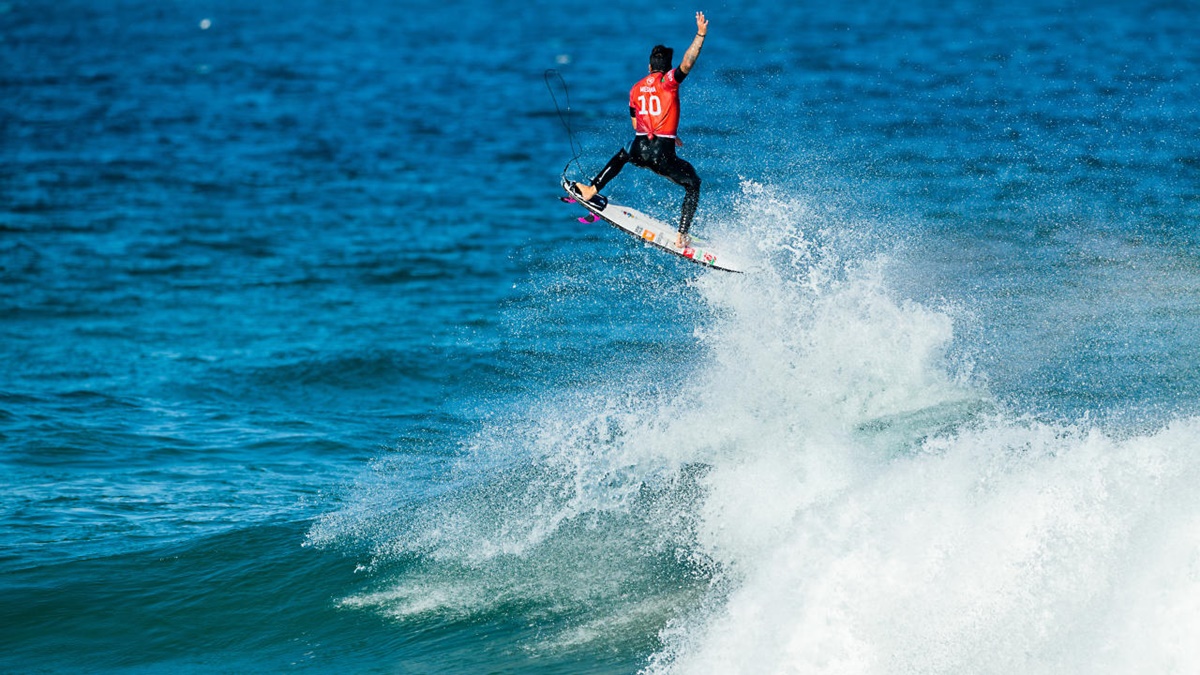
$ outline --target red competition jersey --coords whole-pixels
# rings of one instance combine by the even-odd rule
[[[676,68],[664,73],[658,72],[652,73],[635,83],[630,92],[629,106],[636,123],[636,135],[648,135],[652,138],[657,136],[674,138],[677,133],[680,114],[678,92],[683,76]]]

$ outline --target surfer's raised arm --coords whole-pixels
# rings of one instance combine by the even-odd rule
[[[703,12],[697,12],[696,16],[697,32],[688,48],[682,58],[679,69],[685,75],[690,72],[696,61],[699,55],[708,30],[708,22]]]

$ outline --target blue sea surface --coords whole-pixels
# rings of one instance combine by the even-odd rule
[[[615,1],[587,8],[534,2],[0,1],[0,672],[675,673],[1187,673],[1200,665],[1200,234],[1200,51],[1192,34],[1198,8],[1183,2],[728,3],[702,8]],[[631,138],[626,99],[654,43],[687,48],[699,8],[712,22],[702,55],[682,90],[681,152],[705,181],[694,232],[751,265],[743,276],[707,270],[647,247],[558,200],[560,173],[585,181]],[[612,198],[673,221],[683,190],[631,165],[607,188]]]

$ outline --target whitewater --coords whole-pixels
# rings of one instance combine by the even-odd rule
[[[892,291],[888,275],[904,273],[892,251],[861,258],[863,227],[831,222],[800,199],[747,181],[721,232],[747,233],[758,268],[741,279],[711,273],[690,283],[703,315],[693,332],[699,350],[663,373],[609,379],[596,391],[558,393],[484,426],[449,472],[447,493],[406,510],[386,507],[408,490],[403,467],[382,463],[354,496],[354,507],[325,516],[309,534],[313,544],[363,537],[376,570],[407,554],[431,561],[419,573],[341,602],[406,618],[432,613],[466,616],[495,609],[516,598],[582,606],[586,615],[539,639],[542,648],[616,639],[631,627],[666,621],[645,673],[1064,673],[1190,672],[1200,667],[1193,636],[1200,620],[1200,456],[1195,445],[1200,418],[1184,417],[1135,431],[1092,418],[1050,419],[996,399],[956,330],[979,319],[958,307],[912,301]]]

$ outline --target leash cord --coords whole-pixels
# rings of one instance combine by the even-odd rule
[[[555,69],[547,69],[544,73],[544,80],[552,98],[557,114],[567,133],[570,146],[573,156],[564,166],[562,175],[565,180],[568,171],[572,164],[577,164],[582,152],[582,147],[575,137],[570,120],[571,113],[568,86],[559,72]],[[552,78],[556,78],[564,93],[565,110],[561,107],[552,82]]]

